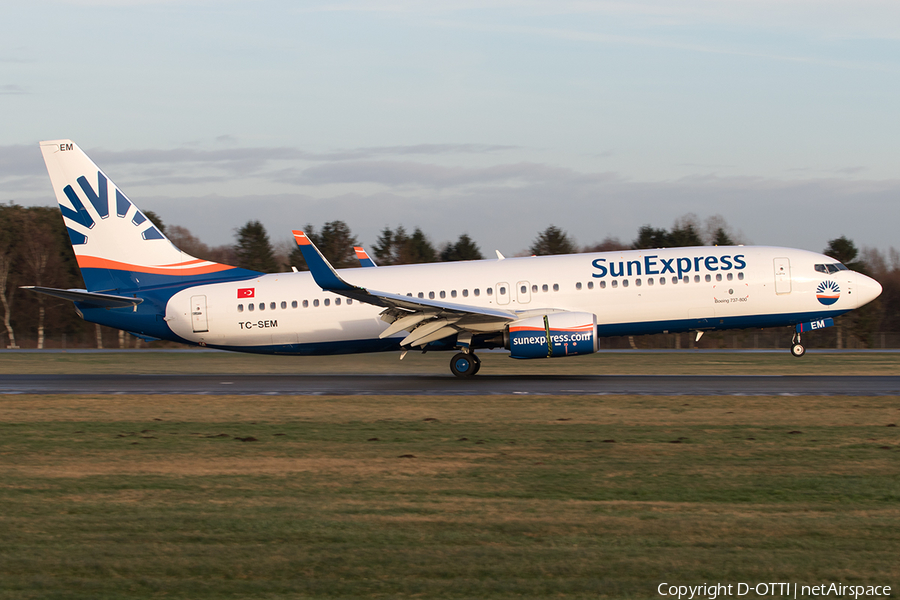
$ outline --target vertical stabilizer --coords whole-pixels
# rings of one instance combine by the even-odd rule
[[[121,291],[181,283],[248,278],[260,275],[254,272],[195,258],[179,250],[155,226],[115,185],[76,144],[68,139],[40,142],[42,152],[59,205],[87,290],[92,291]]]

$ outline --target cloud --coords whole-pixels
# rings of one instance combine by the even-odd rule
[[[573,181],[603,179],[614,176],[610,174],[589,174],[579,173],[571,169],[530,162],[524,162],[481,167],[444,166],[410,161],[349,161],[311,167],[289,180],[294,183],[312,185],[351,183],[375,183],[390,186],[407,186],[412,185],[441,188],[482,184],[514,184],[518,182]]]
[[[0,85],[0,95],[25,95],[29,93],[25,89],[17,85],[7,84],[5,85]]]

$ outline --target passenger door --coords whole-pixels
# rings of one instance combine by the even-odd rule
[[[197,333],[208,332],[207,310],[206,303],[206,295],[191,296],[191,312],[193,332]]]
[[[788,258],[784,257],[774,259],[775,288],[776,294],[787,294],[791,293],[791,281],[790,262]]]

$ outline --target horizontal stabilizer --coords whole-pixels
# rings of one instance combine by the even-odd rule
[[[73,289],[63,289],[49,288],[37,286],[21,286],[21,288],[63,299],[71,301],[90,304],[101,307],[111,308],[134,307],[143,302],[143,299],[131,297],[99,293],[89,292],[85,290]]]

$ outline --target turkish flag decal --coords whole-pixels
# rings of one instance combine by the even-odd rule
[[[239,288],[237,291],[237,298],[241,299],[242,298],[254,298],[255,294],[255,288]]]

